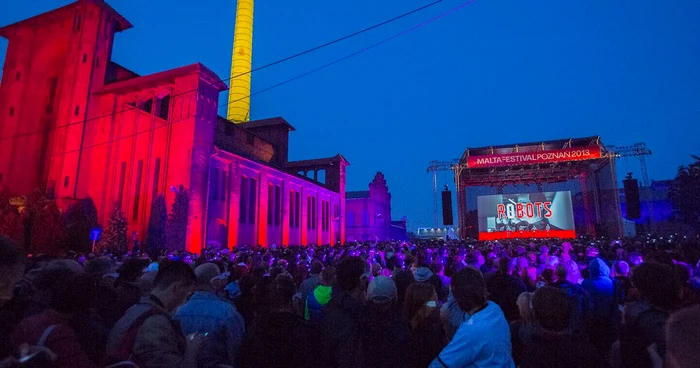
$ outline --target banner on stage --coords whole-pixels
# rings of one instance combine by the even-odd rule
[[[567,191],[479,196],[477,200],[479,240],[487,240],[525,238],[576,238],[571,193]]]
[[[601,158],[602,155],[600,147],[595,146],[583,148],[572,148],[566,149],[516,153],[492,155],[469,156],[467,159],[467,168],[474,168],[536,164],[585,160]]]

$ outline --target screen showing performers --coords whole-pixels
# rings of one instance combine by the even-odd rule
[[[479,240],[490,240],[510,238],[575,238],[574,220],[571,197],[571,193],[567,191],[480,196],[477,198],[478,208]]]

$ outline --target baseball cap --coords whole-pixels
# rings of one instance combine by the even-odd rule
[[[367,294],[367,299],[376,303],[387,303],[393,301],[397,296],[397,289],[394,281],[389,278],[385,276],[376,276],[370,283],[368,287]]]

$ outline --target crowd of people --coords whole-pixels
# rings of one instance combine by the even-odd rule
[[[700,266],[700,238],[650,236],[612,241],[603,239],[547,240],[373,242],[329,246],[209,249],[198,255],[175,251],[151,256],[137,252],[116,256],[105,252],[87,255],[69,254],[63,257],[29,255],[6,238],[0,237],[0,367],[230,367],[548,367],[697,367],[700,360],[700,281],[695,276]]]

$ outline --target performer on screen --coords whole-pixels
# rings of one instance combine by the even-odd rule
[[[545,228],[547,235],[548,236],[550,236],[550,232],[551,228],[550,224],[547,224]]]

